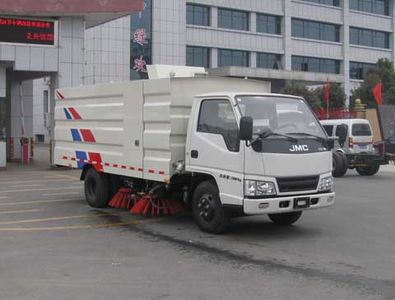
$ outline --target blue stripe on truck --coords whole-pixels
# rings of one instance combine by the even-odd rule
[[[66,116],[67,119],[70,120],[72,119],[72,117],[69,112],[68,112],[66,108],[64,108],[64,112]]]
[[[84,161],[88,159],[87,157],[87,153],[83,151],[76,151],[76,155],[78,167],[80,169],[82,169],[86,163]]]
[[[78,130],[79,129],[71,129],[71,133],[72,135],[73,141],[80,141],[80,142],[82,141],[81,136]]]

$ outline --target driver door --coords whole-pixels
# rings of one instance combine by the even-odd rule
[[[243,174],[244,164],[243,159],[244,148],[240,146],[238,125],[233,107],[229,99],[204,99],[197,103],[193,119],[190,143],[187,155],[189,154],[189,171],[213,175],[219,188],[221,200],[223,204],[242,205],[243,195]]]

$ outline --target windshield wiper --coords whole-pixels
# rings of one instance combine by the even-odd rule
[[[298,135],[310,137],[314,138],[316,140],[323,142],[327,142],[327,139],[316,135],[302,132],[295,132],[297,133],[291,132],[293,133],[286,133],[289,135]]]
[[[288,135],[275,132],[271,131],[266,131],[258,134],[259,137],[263,139],[264,139],[271,136],[277,136],[284,137],[288,140],[294,143],[297,143],[298,141],[299,140],[295,138]]]

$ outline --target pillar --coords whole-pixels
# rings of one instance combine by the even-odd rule
[[[343,21],[341,41],[343,42],[343,67],[344,85],[344,89],[346,96],[346,101],[345,106],[348,107],[350,106],[351,87],[350,80],[350,58],[349,51],[350,47],[349,42],[349,0],[343,0]]]
[[[12,80],[10,87],[10,137],[14,140],[12,152],[14,153],[12,159],[17,161],[21,159],[21,150],[20,139],[23,137],[30,139],[33,138],[33,80],[24,81]]]
[[[283,35],[284,39],[283,41],[284,45],[284,69],[289,71],[292,70],[292,16],[292,10],[291,12],[292,6],[292,2],[288,0],[283,0],[284,14],[284,20],[282,26]]]
[[[0,64],[0,98],[5,98],[6,96],[6,69],[4,65]]]

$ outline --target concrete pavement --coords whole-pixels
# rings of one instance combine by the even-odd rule
[[[234,219],[227,234],[215,236],[203,233],[195,225],[188,214],[171,218],[145,218],[133,216],[126,211],[111,209],[92,209],[85,203],[78,171],[49,171],[44,168],[34,167],[25,169],[11,166],[7,172],[0,173],[0,299],[173,299],[395,299],[395,208],[394,187],[395,173],[385,170],[373,177],[362,177],[350,170],[347,176],[336,180],[337,202],[333,208],[306,212],[300,221],[293,227],[276,227],[265,216]]]

